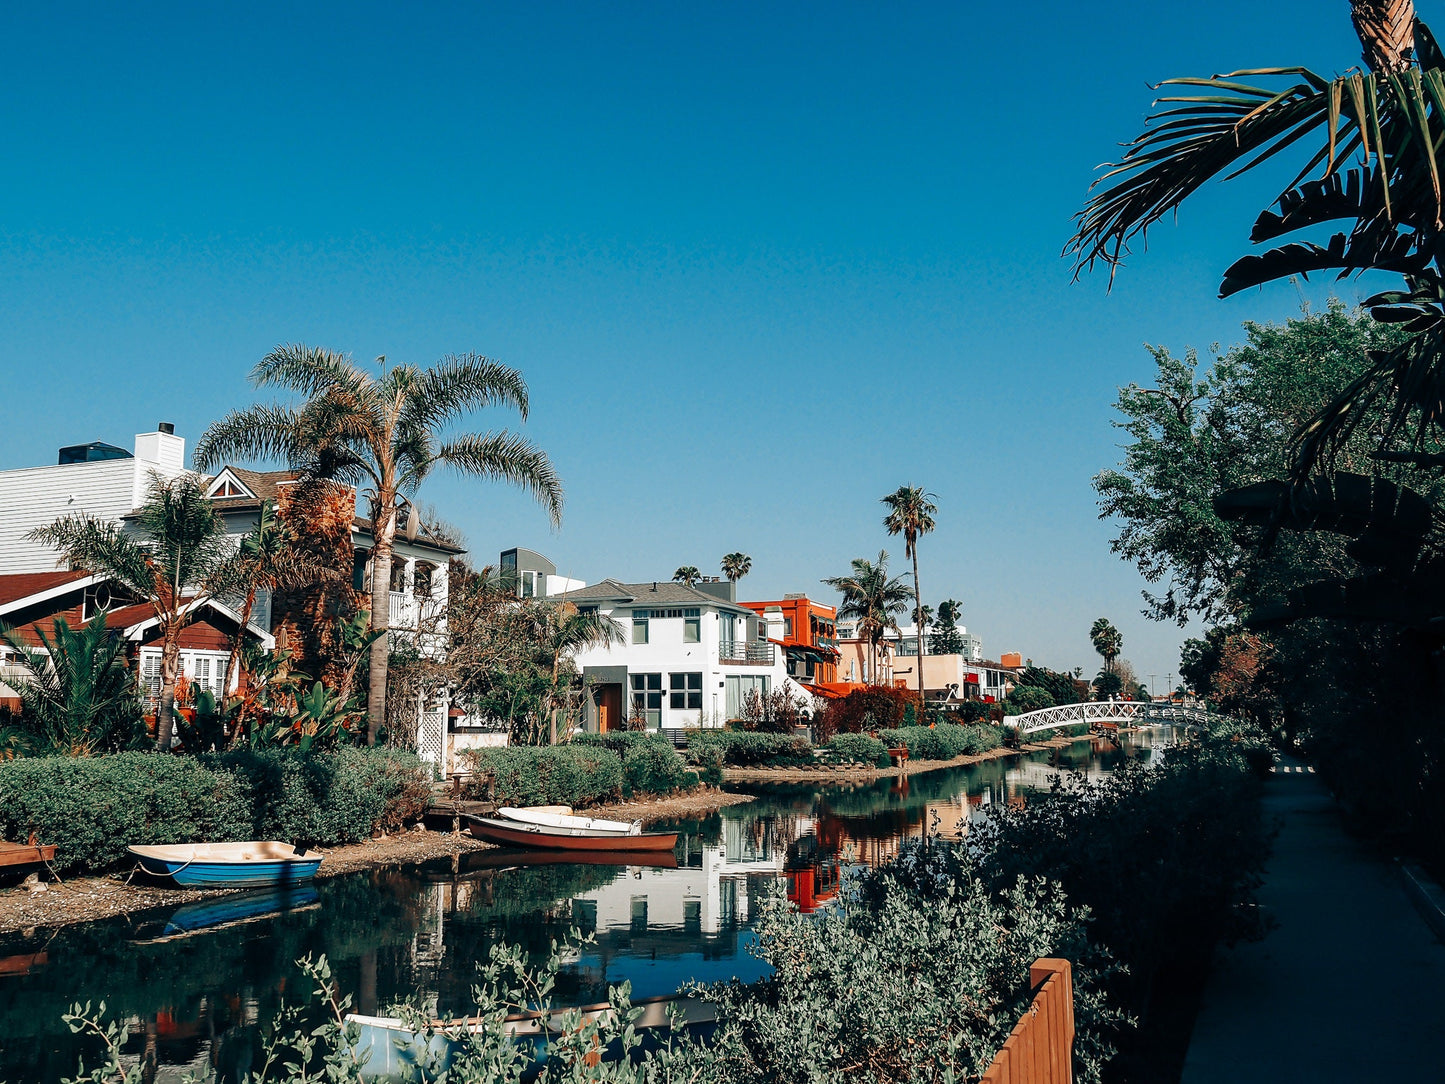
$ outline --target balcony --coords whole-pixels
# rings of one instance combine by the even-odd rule
[[[774,662],[776,649],[774,643],[763,641],[722,641],[719,645],[719,661],[724,664],[741,665],[771,666]]]

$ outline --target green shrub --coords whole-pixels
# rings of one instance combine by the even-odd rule
[[[1002,735],[996,728],[985,725],[960,726],[951,724],[940,724],[933,727],[914,727],[881,731],[880,736],[889,748],[906,747],[910,757],[917,759],[944,760],[965,755],[975,755],[998,747],[1002,742]]]
[[[666,794],[696,785],[698,780],[695,772],[691,783],[686,781],[687,766],[669,738],[659,733],[640,731],[619,731],[602,734],[586,733],[574,736],[571,744],[585,747],[609,749],[621,758],[623,770],[623,795],[629,797],[635,794]]]
[[[471,749],[462,754],[473,771],[490,771],[494,773],[494,794],[500,804],[523,806],[553,804],[580,806],[622,796],[624,779],[622,758],[610,749],[576,743],[553,747],[516,747]]]
[[[703,743],[695,749],[690,747],[688,753],[690,760],[698,769],[702,782],[712,785],[720,785],[723,780],[724,750],[720,745]]]
[[[693,763],[700,763],[701,750],[708,747],[721,749],[724,764],[736,766],[792,766],[811,765],[816,763],[810,744],[804,739],[787,735],[714,729],[704,729],[689,732],[688,756]]]
[[[891,763],[887,748],[882,741],[867,735],[859,734],[843,734],[835,737],[822,749],[829,763],[847,764],[860,763],[878,767],[888,767]]]
[[[429,797],[427,775],[416,755],[395,750],[347,748],[304,755],[293,751],[239,752],[197,757],[131,752],[95,758],[41,757],[0,763],[0,837],[23,840],[33,830],[42,841],[57,845],[57,870],[103,870],[124,861],[126,845],[271,839],[326,846],[368,838],[377,828],[398,827],[419,817]]]

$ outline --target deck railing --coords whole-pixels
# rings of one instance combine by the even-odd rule
[[[773,665],[775,658],[775,644],[765,641],[724,640],[719,643],[719,661],[726,664],[755,665]]]
[[[1072,1084],[1072,1050],[1075,1031],[1073,1005],[1071,964],[1067,959],[1040,958],[1031,966],[1029,979],[1033,994],[1029,1006],[981,1079],[980,1084]]]

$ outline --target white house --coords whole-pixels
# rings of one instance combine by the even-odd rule
[[[694,587],[667,581],[627,584],[609,578],[595,585],[553,596],[610,618],[621,627],[626,641],[622,646],[590,648],[578,653],[575,661],[590,690],[583,714],[586,730],[604,731],[624,728],[632,715],[640,715],[651,729],[722,725],[739,716],[748,692],[766,693],[783,686],[787,677],[784,655],[770,638],[768,621],[734,601],[732,582],[705,582]]]

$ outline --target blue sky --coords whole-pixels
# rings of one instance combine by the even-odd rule
[[[1138,574],[1111,555],[1088,480],[1119,459],[1110,411],[1118,384],[1151,377],[1143,342],[1202,347],[1238,340],[1241,320],[1287,318],[1301,299],[1288,285],[1215,301],[1219,272],[1246,247],[1248,221],[1271,193],[1258,183],[1210,189],[1125,270],[1111,294],[1101,274],[1073,284],[1060,252],[1095,166],[1138,128],[1159,78],[1299,62],[1332,73],[1358,61],[1346,4],[1286,3],[772,5],[32,5],[0,14],[7,73],[0,206],[0,391],[10,405],[0,435],[0,468],[52,462],[56,446],[95,438],[121,444],[165,418],[191,441],[224,410],[254,400],[245,373],[273,345],[287,340],[423,363],[449,352],[480,351],[522,369],[533,391],[527,434],[551,453],[569,491],[563,529],[552,535],[541,510],[508,489],[438,476],[419,495],[464,530],[479,562],[517,543],[541,550],[577,578],[653,579],[741,548],[755,560],[743,594],[828,593],[817,581],[886,546],[902,572],[902,547],[882,532],[879,496],[908,481],[938,493],[939,529],[922,548],[924,600],[957,597],[990,656],[1012,649],[1052,666],[1098,668],[1085,633],[1095,616],[1111,616],[1144,678],[1176,671],[1180,630],[1141,618]]]

